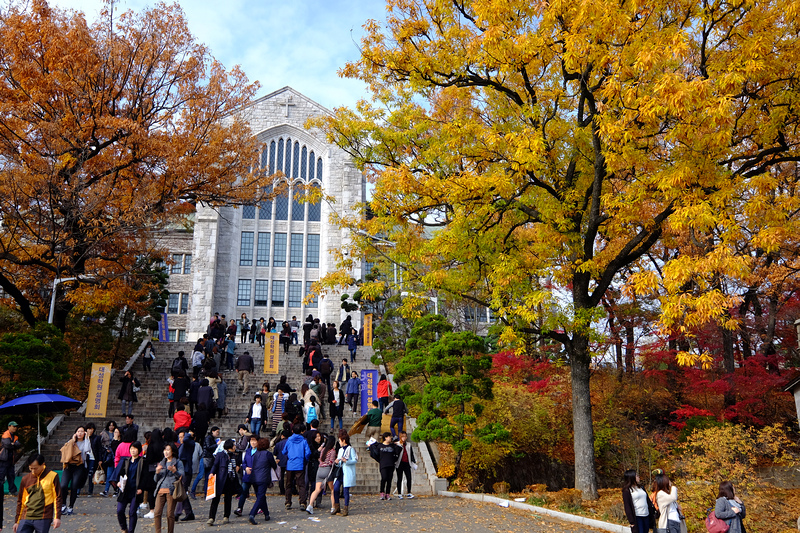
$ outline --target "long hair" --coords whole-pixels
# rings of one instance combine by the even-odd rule
[[[734,488],[731,482],[726,480],[719,483],[719,487],[718,498],[723,497],[727,499],[734,499],[735,495]]]
[[[653,483],[653,492],[656,493],[662,491],[666,493],[670,493],[670,480],[666,474],[659,474],[655,476]]]
[[[622,491],[631,490],[634,488],[641,488],[641,484],[637,482],[636,477],[636,470],[630,469],[624,472],[623,479]]]

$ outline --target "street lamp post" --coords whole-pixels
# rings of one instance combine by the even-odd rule
[[[91,280],[95,278],[87,278],[69,277],[67,278],[58,278],[54,279],[49,312],[48,321],[49,324],[52,324],[54,319],[54,311],[56,300],[57,290],[57,286],[62,283],[71,281]]]

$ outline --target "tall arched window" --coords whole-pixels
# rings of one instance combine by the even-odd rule
[[[292,192],[292,221],[303,221],[305,218],[305,202],[302,201],[304,197],[305,191],[300,188],[293,187]]]
[[[268,169],[269,174],[275,174],[275,156],[276,144],[274,140],[270,142],[269,155],[269,165]]]
[[[260,164],[262,168],[266,168],[267,167],[269,151],[267,146],[265,144],[262,148]]]
[[[305,181],[307,178],[307,149],[305,145],[303,145],[301,153],[300,174],[300,178]]]
[[[317,161],[317,179],[321,181],[322,181],[322,158],[318,158]]]
[[[284,142],[282,138],[279,138],[278,142],[277,159],[277,166],[276,171],[283,171],[283,158]]]
[[[309,181],[315,178],[315,155],[314,151],[311,151],[309,157],[309,170],[308,177]]]
[[[275,220],[288,220],[288,191],[284,190],[280,195],[275,198]]]
[[[299,152],[300,154],[299,142],[295,141],[294,145],[293,160],[293,165],[292,178],[294,179],[299,176]]]
[[[291,139],[287,137],[286,142],[286,150],[285,154],[286,154],[285,160],[284,171],[287,177],[290,177],[291,168],[291,154],[292,146]]]
[[[319,222],[321,218],[321,200],[317,199],[314,203],[308,203],[308,220],[312,222]],[[314,188],[314,192],[318,197],[320,188],[318,184],[313,184],[312,187]]]

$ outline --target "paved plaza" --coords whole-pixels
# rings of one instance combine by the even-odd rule
[[[284,509],[282,497],[267,497],[272,516],[270,523],[259,520],[257,526],[250,525],[245,517],[232,516],[230,525],[206,526],[209,503],[194,501],[197,521],[176,524],[176,533],[211,531],[238,533],[258,531],[312,532],[331,531],[397,533],[430,532],[442,533],[457,532],[500,532],[553,533],[557,532],[586,533],[599,531],[590,528],[553,520],[514,509],[505,509],[493,504],[478,503],[454,498],[434,497],[420,497],[410,500],[379,501],[377,496],[356,495],[351,501],[351,514],[347,517],[329,515],[329,508],[317,510],[314,518],[319,521],[310,520],[308,514],[296,507],[289,511]],[[50,533],[112,533],[120,532],[115,514],[116,500],[112,498],[81,498],[76,502],[76,515],[64,517],[61,528]],[[3,532],[11,532],[15,500],[6,495],[5,504],[6,517]],[[140,519],[136,532],[153,532],[154,528],[152,519]],[[222,520],[222,505],[219,506],[218,523]],[[166,533],[166,521],[162,529]],[[247,502],[252,505],[252,498]]]

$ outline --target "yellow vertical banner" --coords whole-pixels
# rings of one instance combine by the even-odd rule
[[[94,418],[105,418],[108,398],[108,392],[110,384],[112,368],[110,364],[98,363],[93,363],[92,367],[88,399],[85,417]]]
[[[372,346],[373,342],[373,314],[366,314],[364,324],[364,333],[363,346]]]
[[[279,374],[279,333],[267,333],[265,336],[264,368],[264,374]]]

